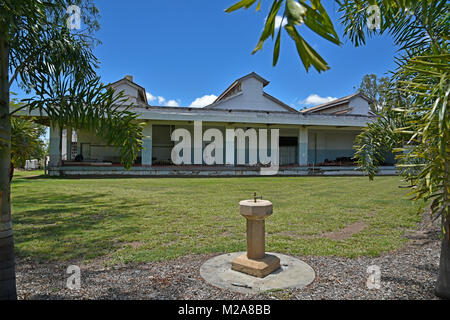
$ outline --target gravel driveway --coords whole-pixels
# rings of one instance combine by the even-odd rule
[[[105,268],[105,260],[98,259],[86,264],[75,261],[40,264],[30,259],[17,259],[17,286],[19,299],[436,299],[433,292],[438,271],[440,248],[438,225],[409,233],[410,242],[403,249],[374,258],[366,257],[351,259],[336,257],[302,256],[297,257],[312,266],[316,272],[316,280],[306,288],[299,290],[283,290],[253,295],[246,295],[216,288],[206,283],[201,277],[199,271],[201,264],[215,255],[189,255],[171,261],[121,265]],[[71,275],[66,274],[67,267],[72,264],[81,266],[81,288],[77,290],[66,289],[66,280]],[[366,282],[368,277],[367,266],[378,265],[381,271],[381,289],[367,289]]]

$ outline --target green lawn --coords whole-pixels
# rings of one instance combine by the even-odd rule
[[[43,172],[17,172],[12,184],[12,211],[15,236],[16,254],[45,260],[88,259],[107,255],[109,263],[137,261],[149,261],[169,259],[192,253],[212,253],[246,251],[245,220],[239,213],[238,200],[250,198],[254,191],[262,192],[264,198],[273,201],[274,214],[266,220],[266,250],[295,255],[336,255],[350,257],[373,255],[400,248],[406,241],[404,235],[407,229],[414,228],[420,218],[417,214],[417,204],[406,199],[407,189],[397,188],[401,183],[399,177],[378,177],[371,181],[364,177],[268,177],[246,178],[176,178],[64,179],[35,176]],[[363,222],[368,225],[365,229],[343,240],[333,240],[323,236],[326,232],[337,231],[355,222]]]

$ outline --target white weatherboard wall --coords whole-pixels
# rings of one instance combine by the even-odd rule
[[[349,107],[353,108],[350,113],[350,114],[361,115],[368,115],[370,110],[370,107],[368,101],[358,96],[356,96],[349,101]]]
[[[126,96],[130,99],[126,102],[135,104],[137,103],[138,91],[136,88],[126,83],[118,83],[120,84],[116,84],[114,88],[117,92],[119,92],[123,91],[124,96]]]
[[[243,82],[241,84],[242,91],[234,96],[225,99],[211,108],[218,109],[248,110],[273,111],[286,111],[286,109],[282,108],[279,104],[268,98],[264,96],[263,86],[262,82],[255,78],[248,78],[241,81]]]

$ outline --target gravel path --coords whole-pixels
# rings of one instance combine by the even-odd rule
[[[336,257],[302,256],[297,257],[312,266],[316,272],[316,280],[306,288],[299,290],[285,290],[253,295],[240,294],[216,288],[208,284],[200,277],[199,271],[201,264],[215,255],[190,255],[168,262],[159,262],[123,265],[105,268],[105,260],[98,259],[87,264],[77,263],[77,261],[39,264],[30,259],[17,259],[17,286],[19,299],[436,299],[433,292],[437,276],[440,251],[440,242],[438,236],[438,227],[435,223],[432,228],[413,232],[408,236],[411,240],[403,249],[374,258],[366,257],[351,259]],[[66,288],[66,280],[70,275],[66,274],[66,269],[70,264],[79,265],[81,269],[81,290],[71,290]],[[366,282],[368,277],[367,268],[371,265],[379,265],[381,272],[381,289],[367,289]]]

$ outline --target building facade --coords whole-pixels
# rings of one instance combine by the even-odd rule
[[[201,108],[170,107],[152,106],[148,104],[145,89],[135,83],[130,75],[110,85],[116,90],[124,92],[138,115],[139,121],[145,122],[143,148],[131,170],[125,170],[120,164],[119,151],[87,131],[75,131],[70,128],[50,127],[50,153],[49,174],[54,175],[143,175],[153,176],[191,175],[220,176],[261,175],[261,168],[269,166],[263,161],[264,155],[270,155],[277,165],[276,175],[308,175],[313,174],[360,175],[352,159],[354,153],[353,146],[356,137],[367,124],[375,118],[369,107],[369,99],[360,94],[355,94],[309,109],[297,111],[264,91],[269,82],[254,72],[233,82],[211,105]],[[395,167],[387,165],[380,170],[378,174],[395,174]],[[182,142],[183,148],[182,152],[176,153]],[[267,151],[262,149],[267,142]]]

